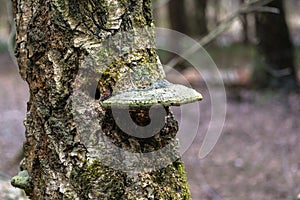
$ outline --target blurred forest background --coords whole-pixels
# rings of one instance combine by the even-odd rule
[[[226,87],[227,103],[227,116],[221,138],[212,153],[205,159],[199,160],[197,156],[203,138],[209,126],[211,115],[211,103],[209,97],[209,93],[204,80],[210,80],[209,74],[200,75],[188,62],[179,62],[175,67],[183,76],[177,77],[172,74],[166,76],[173,82],[182,82],[182,77],[190,82],[192,86],[204,94],[204,100],[200,103],[201,113],[200,130],[192,145],[183,157],[186,164],[186,169],[193,199],[198,200],[245,200],[300,200],[300,194],[300,122],[300,97],[298,88],[300,77],[300,0],[260,0],[256,1],[244,0],[154,0],[153,4],[156,26],[169,28],[185,34],[201,42],[218,67]],[[24,138],[24,128],[22,124],[26,111],[26,103],[29,97],[27,85],[18,75],[18,70],[12,55],[13,27],[10,0],[0,0],[0,150],[0,199],[22,199],[20,191],[12,189],[8,182],[9,178],[17,173],[20,151]],[[169,62],[177,56],[160,50],[161,59],[164,64]],[[191,109],[190,122],[193,123],[193,112],[198,112],[198,109]],[[180,116],[175,109],[175,115]]]

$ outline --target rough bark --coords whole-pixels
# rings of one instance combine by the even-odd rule
[[[285,12],[283,2],[283,0],[275,0],[265,6],[277,8],[280,12],[279,14],[273,13],[260,13],[256,15],[256,31],[258,43],[258,62],[254,70],[253,79],[253,83],[256,87],[261,88],[265,88],[265,87],[289,89],[297,87],[296,75],[295,71],[294,58],[294,48],[290,36],[288,27],[285,18]]]
[[[26,129],[26,141],[24,145],[25,158],[21,164],[21,173],[13,179],[12,184],[25,190],[30,199],[164,199],[190,199],[188,187],[182,161],[178,156],[178,144],[175,138],[177,130],[177,123],[169,109],[166,107],[165,123],[159,133],[150,138],[136,138],[124,133],[116,124],[110,108],[104,108],[101,102],[110,97],[114,93],[118,93],[137,88],[143,88],[164,77],[162,69],[154,45],[149,46],[138,30],[147,27],[142,33],[153,42],[154,38],[151,8],[151,0],[138,1],[134,0],[89,0],[84,1],[64,0],[14,0],[13,5],[17,28],[16,55],[21,76],[28,83],[30,90],[30,98],[28,103],[27,114],[24,122]],[[152,163],[141,163],[143,153],[153,152],[167,146],[168,150]],[[145,108],[131,110],[130,114],[136,122],[145,125]],[[131,41],[134,48],[128,52],[129,47],[118,43],[124,39],[120,33],[128,30],[126,42]],[[169,163],[162,168],[152,168],[154,162],[157,167]],[[109,40],[113,37],[120,37],[120,40]],[[110,52],[121,52],[118,56]],[[110,47],[104,49],[105,44]],[[149,166],[149,171],[144,167]]]

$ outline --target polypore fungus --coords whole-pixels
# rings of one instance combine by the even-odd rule
[[[178,84],[173,84],[165,80],[158,80],[148,87],[141,89],[137,89],[121,93],[114,95],[110,98],[102,102],[103,107],[120,107],[118,108],[127,107],[148,107],[157,105],[168,106],[180,106],[180,105],[194,102],[202,100],[202,95],[195,90]]]

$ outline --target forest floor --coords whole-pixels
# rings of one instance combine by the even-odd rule
[[[226,92],[227,98],[227,114],[221,137],[211,153],[202,160],[198,159],[198,152],[211,119],[211,103],[209,97],[209,92],[200,80],[198,85],[193,85],[204,95],[204,100],[200,103],[200,122],[194,120],[193,113],[199,112],[198,108],[190,109],[191,116],[187,123],[199,123],[200,130],[189,149],[185,153],[183,157],[193,200],[295,200],[300,192],[300,136],[300,95],[293,93],[286,94],[273,91],[259,92],[241,88],[228,88]],[[0,58],[0,146],[1,151],[0,160],[1,179],[0,184],[0,199],[6,200],[18,198],[5,196],[5,193],[12,189],[7,182],[8,178],[17,173],[18,165],[15,160],[24,140],[24,128],[22,123],[26,112],[26,103],[29,97],[27,84],[21,80],[16,68],[7,53],[1,53]],[[190,129],[185,129],[186,135],[190,134]]]
[[[210,121],[210,99],[204,99],[200,104],[201,112],[200,127],[201,129],[190,148],[183,156],[185,162],[192,195],[194,200],[291,200],[300,199],[300,161],[299,157],[300,153],[300,95],[291,93],[287,95],[283,93],[279,94],[272,91],[267,91],[263,93],[244,89],[227,89],[227,111],[226,120],[223,129],[222,134],[212,152],[205,158],[201,160],[197,158],[202,142]],[[209,93],[202,88],[202,92],[204,96],[209,98]]]

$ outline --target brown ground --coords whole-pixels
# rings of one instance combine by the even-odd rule
[[[201,118],[200,125],[201,129],[193,144],[184,155],[184,159],[192,194],[194,200],[216,200],[220,199],[229,200],[294,200],[300,192],[300,139],[299,135],[300,131],[300,94],[283,95],[271,91],[260,93],[253,91],[232,89],[227,91],[228,100],[226,121],[221,138],[210,155],[203,160],[199,160],[197,156],[205,131],[210,120],[210,105],[208,92],[204,89],[200,89],[205,97],[201,104]],[[28,97],[28,91],[26,83],[19,78],[16,68],[9,59],[8,54],[0,54],[0,61],[0,147],[1,151],[0,158],[0,165],[1,173],[10,176],[17,173],[17,165],[12,160],[18,151],[24,139],[24,129],[22,123],[25,114]],[[197,108],[190,112],[198,112]],[[190,123],[196,123],[192,118]],[[186,130],[187,135],[190,130]]]
[[[259,94],[252,91],[239,91],[240,95],[231,95],[231,91],[226,93],[229,97],[227,105],[227,115],[225,125],[220,139],[213,151],[209,156],[202,160],[197,160],[197,154],[199,150],[201,135],[198,136],[189,150],[184,156],[189,182],[191,186],[192,195],[194,200],[214,199],[237,200],[292,200],[296,198],[300,191],[300,139],[299,135],[300,131],[300,95],[292,94],[286,96],[270,92],[263,94]],[[206,124],[210,119],[204,116],[202,124]],[[202,106],[205,109],[207,102],[204,101]]]

